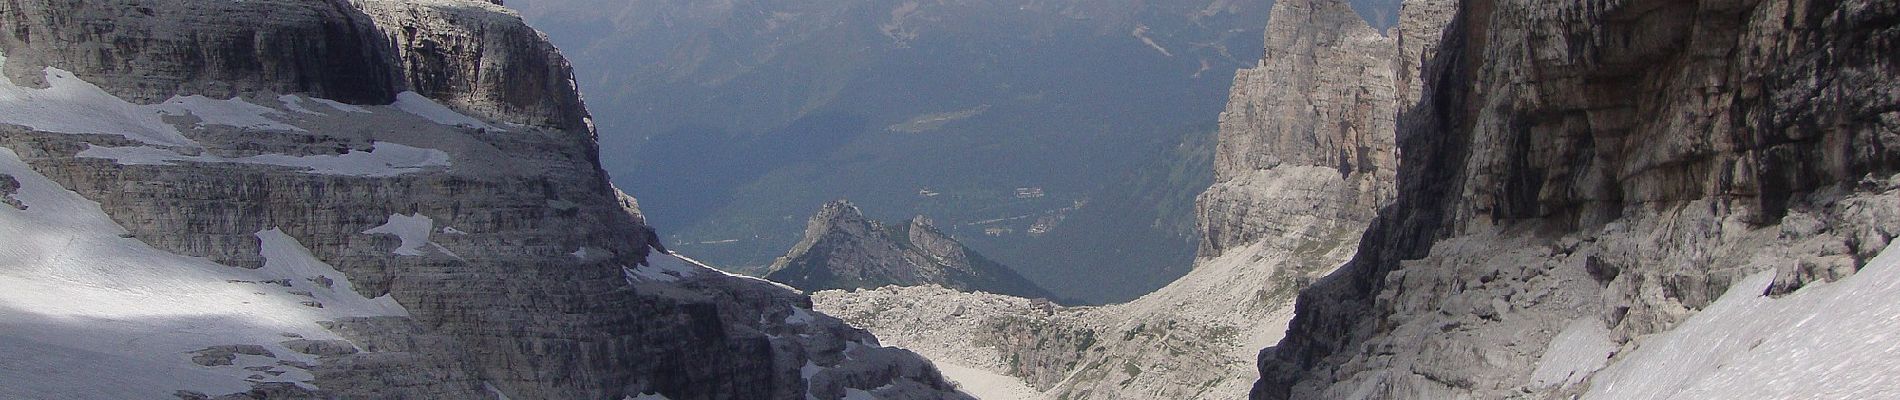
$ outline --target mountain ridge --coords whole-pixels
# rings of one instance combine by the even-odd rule
[[[917,216],[901,224],[889,225],[867,219],[856,206],[843,199],[825,204],[809,221],[805,238],[775,262],[763,277],[810,291],[837,289],[872,289],[888,285],[910,286],[932,284],[965,291],[980,291],[1032,298],[1051,298],[1051,294],[1023,278],[1008,267],[988,260],[935,228],[927,217]]]

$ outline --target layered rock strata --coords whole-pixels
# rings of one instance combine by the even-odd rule
[[[1898,5],[1875,1],[1594,1],[1557,4],[1506,0],[1462,2],[1426,70],[1421,101],[1400,118],[1398,196],[1362,239],[1359,255],[1337,273],[1302,293],[1288,337],[1263,353],[1254,398],[1461,398],[1607,396],[1615,382],[1598,372],[1616,370],[1651,343],[1723,297],[1777,296],[1852,275],[1889,244],[1899,223],[1894,172],[1900,168],[1895,82]],[[1773,277],[1762,293],[1725,293],[1763,270]],[[1667,388],[1641,395],[1662,398],[1679,394]]]
[[[216,346],[261,346],[265,351],[229,356],[243,363],[274,357],[276,365],[258,366],[246,396],[270,398],[622,398],[656,394],[672,398],[833,399],[860,392],[893,398],[960,398],[927,361],[811,310],[808,298],[765,281],[729,276],[679,257],[649,252],[643,217],[600,169],[592,130],[564,58],[511,12],[489,2],[362,0],[229,2],[16,0],[0,2],[0,51],[7,81],[0,85],[0,143],[35,176],[90,201],[139,246],[214,263],[192,269],[216,276],[283,276],[265,281],[230,281],[225,285],[257,285],[258,298],[302,298],[304,309],[279,316],[286,336],[265,342],[240,332],[209,332],[188,340],[161,335],[122,350],[177,352],[179,366],[160,358],[158,371],[210,368],[168,345],[229,338]],[[99,394],[103,398],[226,395],[191,387],[149,387],[150,392]],[[333,289],[343,298],[376,298],[387,312],[352,314],[325,294]],[[172,324],[164,319],[112,319],[83,335],[109,335],[115,329]],[[0,306],[0,323],[27,327],[36,313]],[[298,258],[336,272],[282,269],[272,265]],[[6,337],[31,341],[68,340],[20,329]],[[58,353],[14,353],[52,364],[70,361]],[[162,292],[136,294],[158,307],[174,301]],[[4,369],[10,381],[31,381],[35,370]],[[45,284],[30,274],[8,274],[8,284]],[[58,254],[69,249],[28,249],[30,254]],[[8,307],[31,300],[7,297]]]

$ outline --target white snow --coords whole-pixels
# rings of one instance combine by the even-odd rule
[[[396,235],[401,241],[401,245],[391,253],[408,256],[423,256],[422,248],[426,245],[445,252],[446,250],[428,240],[433,228],[433,221],[429,217],[418,214],[407,215],[391,214],[385,224],[362,232],[366,234],[385,234]]]
[[[730,273],[719,269],[679,253],[674,252],[666,254],[677,258],[683,262],[697,267],[703,270],[710,270],[731,277],[751,280],[769,284],[794,292],[800,292],[800,290],[784,284],[756,277]],[[653,258],[658,256],[649,256]]]
[[[466,235],[467,233],[458,229],[451,227],[446,226],[441,229],[441,233],[445,234],[456,235]]]
[[[443,125],[459,126],[484,129],[494,131],[505,131],[485,123],[481,120],[455,111],[415,92],[405,91],[397,95],[397,99],[393,106],[404,111]]]
[[[1672,330],[1645,338],[1635,350],[1593,378],[1586,399],[1900,399],[1900,250],[1891,245],[1856,274],[1832,283],[1812,284],[1779,299],[1761,296],[1774,279],[1773,269],[1751,276],[1732,287],[1718,300]]]
[[[172,116],[192,116],[200,119],[199,125],[223,125],[247,129],[301,132],[307,131],[270,118],[270,116],[284,116],[283,112],[270,108],[250,103],[240,98],[221,100],[195,95],[190,96],[176,96],[163,103],[147,107]]]
[[[792,313],[787,316],[784,320],[785,324],[797,325],[808,324],[814,321],[814,316],[805,309],[797,307],[792,307]]]
[[[327,99],[311,97],[309,100],[319,103],[339,111],[354,113],[371,113],[371,111],[362,107],[343,103]]]
[[[1591,373],[1603,367],[1617,347],[1608,330],[1596,318],[1579,318],[1568,323],[1565,329],[1558,334],[1547,347],[1531,377],[1534,387],[1564,387],[1580,382]]]
[[[43,72],[48,88],[40,89],[20,86],[0,76],[0,110],[0,123],[22,125],[36,130],[56,133],[121,135],[129,139],[153,145],[195,147],[196,143],[185,137],[175,127],[161,120],[161,111],[152,107],[133,104],[110,94],[99,87],[78,78],[69,71],[48,67]],[[6,64],[6,57],[0,54],[0,68]]]
[[[314,308],[301,303],[312,298],[290,293],[298,289],[263,282],[280,278],[293,281],[313,270],[327,275],[335,270],[298,256],[307,254],[267,231],[258,235],[267,241],[267,267],[253,271],[164,252],[131,238],[94,203],[62,187],[29,168],[10,149],[0,148],[0,173],[12,176],[22,185],[14,197],[29,207],[24,211],[0,205],[0,297],[0,398],[52,399],[170,398],[175,390],[192,390],[219,396],[249,389],[247,367],[267,366],[283,375],[267,376],[265,381],[308,383],[311,374],[277,361],[313,362],[315,357],[297,353],[278,344],[290,334],[312,339],[340,339],[316,323],[375,308],[355,306],[345,292],[317,294],[338,302],[339,307]],[[232,366],[203,367],[191,362],[189,353],[212,345],[258,344],[276,357],[240,356]],[[336,273],[335,282],[348,282]]]
[[[624,398],[627,400],[672,400],[662,395],[657,393],[643,393],[638,395]]]
[[[570,256],[581,259],[586,259],[588,254],[587,247],[580,247],[575,251],[569,254]]]
[[[256,233],[262,244],[261,253],[267,262],[259,271],[288,278],[293,288],[312,293],[312,297],[330,311],[346,316],[409,316],[408,312],[388,294],[372,299],[365,297],[355,290],[344,274],[328,264],[314,257],[307,248],[277,228]],[[320,284],[325,279],[329,280],[329,285]]]
[[[958,384],[958,389],[964,393],[984,400],[1029,400],[1042,398],[1042,393],[1027,385],[1022,379],[978,369],[939,361],[934,362],[945,378]]]
[[[292,111],[304,114],[317,115],[325,115],[324,113],[311,110],[302,106],[302,97],[292,94],[285,94],[278,97],[278,101],[286,108]]]
[[[632,274],[629,278],[637,277],[641,280],[665,282],[674,282],[684,278],[692,277],[708,269],[699,264],[691,263],[679,256],[668,254],[655,253],[648,256],[648,266],[643,266],[627,268],[628,272]]]
[[[376,142],[368,152],[352,150],[343,155],[321,155],[295,156],[280,154],[267,154],[234,158],[206,154],[187,156],[170,149],[143,146],[113,147],[91,145],[76,155],[80,157],[111,159],[122,165],[173,165],[178,162],[258,164],[302,168],[304,173],[320,175],[335,175],[373,177],[387,177],[423,171],[433,168],[444,168],[452,165],[449,155],[441,150],[420,148],[388,142]]]

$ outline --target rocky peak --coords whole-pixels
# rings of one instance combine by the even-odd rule
[[[843,199],[825,204],[808,222],[805,238],[771,266],[765,278],[808,290],[874,288],[888,285],[908,286],[934,284],[965,291],[982,291],[1028,297],[1049,298],[1049,294],[1006,267],[982,257],[935,228],[927,217],[918,216],[902,224],[891,226],[865,218],[857,207]]]
[[[1215,184],[1197,199],[1198,221],[1203,231],[1199,257],[1210,258],[1267,237],[1293,239],[1334,236],[1327,231],[1361,229],[1380,205],[1391,197],[1396,163],[1393,130],[1399,102],[1397,61],[1400,52],[1396,42],[1371,28],[1345,2],[1334,0],[1296,0],[1276,2],[1266,34],[1266,54],[1256,68],[1238,71],[1226,111],[1220,115],[1220,131],[1215,156]],[[1316,230],[1285,233],[1286,227],[1306,225]],[[1327,222],[1316,226],[1293,220],[1312,217]]]

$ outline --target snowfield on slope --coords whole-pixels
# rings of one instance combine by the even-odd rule
[[[214,395],[249,390],[253,381],[307,383],[313,376],[295,365],[315,362],[315,357],[290,350],[279,343],[296,338],[319,340],[341,339],[317,324],[342,317],[408,315],[388,296],[369,300],[352,290],[345,275],[311,256],[306,248],[274,228],[258,233],[267,265],[254,271],[168,253],[131,238],[94,203],[33,171],[10,150],[0,147],[0,175],[11,176],[21,184],[14,196],[26,209],[0,205],[0,263],[0,355],[0,398],[122,399],[171,397],[176,390],[191,390]],[[231,365],[202,366],[192,362],[193,353],[212,346],[260,345],[269,355],[238,355]]]
[[[1721,298],[1674,329],[1639,340],[1640,347],[1594,377],[1585,399],[1900,399],[1900,249],[1890,245],[1855,274],[1835,282],[1811,284],[1779,299],[1762,295],[1774,281],[1774,269],[1754,274],[1728,290]]]

